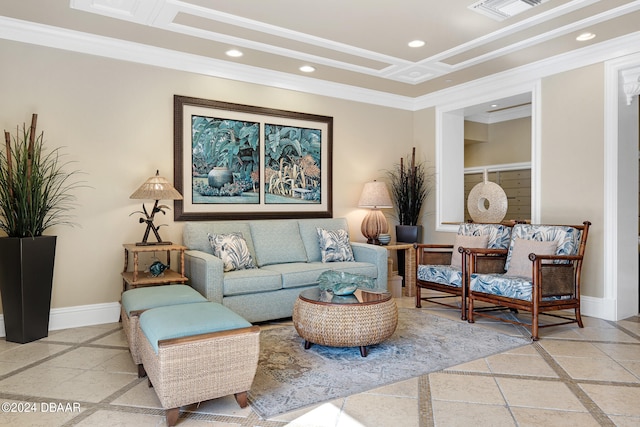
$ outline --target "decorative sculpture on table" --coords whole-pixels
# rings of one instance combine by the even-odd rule
[[[360,288],[369,289],[373,289],[375,285],[374,279],[366,276],[330,270],[324,272],[319,276],[318,281],[320,290],[332,292],[335,295],[349,295],[354,293],[356,289]]]
[[[154,261],[149,267],[149,273],[154,277],[159,277],[163,275],[164,275],[164,271],[168,268],[168,266],[159,261]]]
[[[484,182],[480,183],[473,187],[469,194],[467,201],[467,208],[473,221],[479,223],[498,223],[502,221],[506,214],[508,205],[506,193],[498,184],[488,181],[488,173],[486,169],[484,171]]]

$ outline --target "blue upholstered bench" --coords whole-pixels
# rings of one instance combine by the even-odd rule
[[[211,302],[199,302],[153,308],[143,312],[139,317],[138,342],[143,368],[163,407],[166,411],[167,425],[172,426],[177,422],[181,406],[233,394],[241,408],[247,406],[247,392],[250,388],[256,372],[259,354],[259,326],[253,326],[242,317],[220,304]]]
[[[181,304],[188,304],[198,302],[205,302],[208,300],[194,289],[187,285],[180,284],[178,285],[168,285],[131,289],[123,292],[121,299],[121,316],[123,327],[134,363],[138,364],[138,374],[142,377],[141,364],[141,360],[139,354],[136,330],[140,313],[148,309],[165,306]]]

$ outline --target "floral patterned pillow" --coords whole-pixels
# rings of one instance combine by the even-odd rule
[[[237,270],[257,268],[254,262],[245,240],[241,232],[234,232],[227,234],[208,234],[208,238],[212,248],[214,255],[222,260],[224,264],[224,272]]]
[[[332,262],[346,261],[350,262],[355,261],[350,242],[348,232],[342,229],[336,230],[328,230],[320,228],[317,228],[319,242],[323,263]]]

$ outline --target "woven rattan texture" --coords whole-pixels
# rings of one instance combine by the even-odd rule
[[[171,345],[160,345],[157,355],[140,328],[137,331],[143,366],[164,409],[168,409],[250,390],[257,367],[259,352],[259,330]]]
[[[121,309],[121,315],[123,330],[125,334],[129,347],[130,352],[134,363],[138,365],[142,363],[140,356],[140,353],[138,341],[138,337],[137,333],[139,316],[136,315],[129,317],[125,310],[123,306]]]
[[[298,334],[308,342],[327,346],[342,347],[368,346],[382,342],[393,334],[397,326],[398,318],[397,306],[393,299],[378,303],[354,305],[348,304],[316,304],[299,299],[294,303],[293,321]]]

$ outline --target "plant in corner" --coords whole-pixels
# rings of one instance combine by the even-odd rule
[[[5,131],[5,147],[0,152],[0,229],[8,236],[0,238],[0,288],[7,341],[22,343],[30,342],[47,336],[51,296],[56,240],[56,236],[42,235],[46,230],[57,225],[73,225],[69,211],[75,206],[76,198],[72,192],[83,184],[75,179],[79,170],[65,171],[70,162],[65,162],[58,148],[47,150],[44,146],[44,134],[36,135],[37,114],[32,114],[31,127],[17,127],[13,142],[10,132]]]
[[[428,174],[427,168],[424,162],[416,162],[415,155],[415,147],[413,147],[412,153],[407,165],[402,157],[399,163],[395,164],[393,169],[387,171],[391,189],[391,195],[397,215],[398,223],[396,227],[396,241],[410,243],[421,241],[420,219],[423,205],[431,190],[431,178]]]

